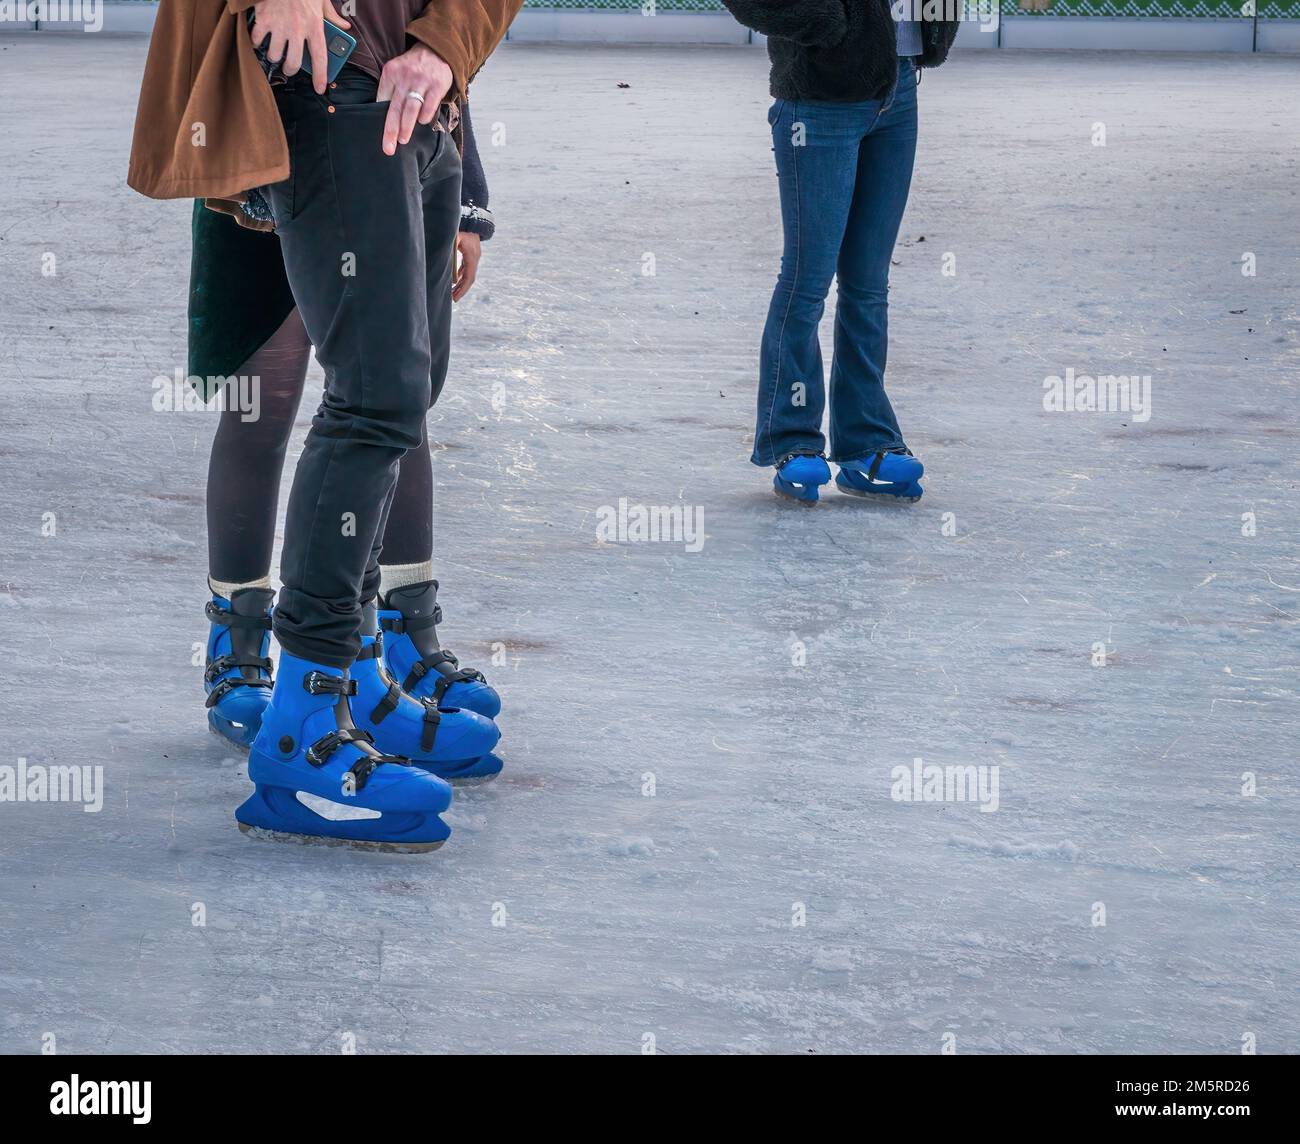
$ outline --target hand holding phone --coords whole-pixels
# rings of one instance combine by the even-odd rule
[[[317,92],[323,95],[330,80],[330,54],[327,46],[326,21],[331,22],[340,33],[351,24],[338,14],[330,0],[261,0],[254,9],[255,16],[251,35],[254,46],[267,42],[267,59],[274,63],[281,63],[284,75],[295,75],[303,66],[305,54],[311,61],[310,71]]]
[[[326,19],[324,23],[327,58],[327,82],[333,83],[356,47],[357,41],[346,32]],[[306,74],[313,74],[313,68],[309,57],[303,57],[301,67]]]

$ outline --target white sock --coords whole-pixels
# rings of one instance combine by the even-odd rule
[[[397,588],[429,581],[434,578],[432,560],[419,563],[380,566],[381,576],[380,593],[384,595]]]
[[[222,582],[209,577],[208,582],[210,589],[214,594],[229,600],[237,590],[252,588],[271,588],[269,574],[254,581],[240,583]]]

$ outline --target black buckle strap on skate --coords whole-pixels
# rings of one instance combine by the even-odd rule
[[[209,693],[205,702],[205,708],[212,708],[233,690],[242,687],[255,687],[270,688],[274,685],[270,679],[248,679],[241,676],[219,680]]]
[[[436,702],[431,700],[420,700],[424,710],[421,743],[422,751],[427,754],[432,750],[441,718]],[[373,710],[369,717],[370,721],[376,724],[382,723],[400,704],[404,690],[395,682],[390,684],[386,693]]]
[[[206,682],[211,683],[216,681],[219,676],[234,668],[255,668],[269,672],[273,669],[270,657],[241,657],[234,654],[225,654],[209,661],[205,669],[204,677]],[[257,681],[264,683],[268,681]]]
[[[868,471],[867,476],[868,481],[875,483],[877,475],[886,453],[885,451],[878,451],[874,456]]]
[[[429,671],[450,658],[445,652],[439,651],[424,656],[414,664],[403,683],[404,690],[412,691]]]
[[[241,615],[221,607],[214,601],[208,601],[205,606],[205,616],[213,623],[232,628],[243,628],[270,631],[272,627],[271,617],[265,614],[252,616]]]
[[[434,686],[433,699],[440,704],[446,692],[453,684],[461,682],[486,682],[485,676],[478,669],[459,668],[457,657],[446,652],[448,660],[457,665],[457,670],[442,674]]]
[[[443,677],[433,687],[434,698],[441,699],[451,685],[472,680],[482,680],[482,672],[460,666],[460,660],[448,650],[430,651],[429,655],[421,655],[402,682],[402,687],[412,692],[423,678],[436,667]],[[444,663],[450,663],[453,671],[441,671]]]
[[[358,791],[364,787],[370,775],[379,764],[378,760],[374,756],[367,755],[360,759],[346,772],[343,780],[345,787],[349,787],[353,791]],[[352,775],[352,781],[349,785],[348,775]]]
[[[356,659],[360,661],[380,658],[382,654],[382,644],[380,639],[376,638],[371,644],[363,646],[357,654]]]
[[[400,616],[396,617],[380,617],[380,623],[381,630],[398,634],[405,634],[433,627],[443,622],[443,612],[440,604],[435,604],[432,612],[429,616],[417,617]]]
[[[355,792],[362,789],[375,769],[380,765],[386,763],[407,766],[411,765],[410,760],[399,756],[367,754],[345,772],[344,783],[347,784],[347,775],[352,775],[351,791]]]
[[[778,459],[775,463],[775,468],[780,469],[788,462],[798,457],[818,457],[826,460],[826,454],[823,452],[817,452],[799,451],[786,454]]]
[[[370,714],[370,721],[379,724],[399,706],[402,690],[396,683],[391,683],[385,695]]]
[[[423,722],[421,740],[422,753],[429,754],[433,749],[441,719],[436,702],[427,699],[421,701],[424,708]]]
[[[312,695],[330,694],[352,696],[356,694],[357,685],[355,681],[317,671],[311,671],[304,677],[303,686]]]
[[[373,743],[373,738],[369,732],[356,728],[339,728],[331,731],[313,743],[305,753],[305,758],[311,765],[319,767],[324,764],[335,750],[348,743]]]

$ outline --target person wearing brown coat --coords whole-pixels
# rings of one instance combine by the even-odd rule
[[[287,179],[290,170],[289,149],[277,104],[244,26],[246,11],[259,6],[258,0],[162,0],[157,15],[141,90],[129,166],[128,186],[153,199],[196,198],[241,200],[247,190]],[[463,102],[471,80],[502,39],[523,0],[431,0],[407,26],[406,35],[436,55],[452,73],[448,101]],[[437,102],[425,100],[423,113],[430,122]],[[313,4],[316,19],[324,15],[325,4]],[[347,20],[332,21],[346,27]]]
[[[451,801],[443,777],[463,777],[501,768],[491,751],[499,736],[491,718],[409,697],[386,678],[375,636],[380,547],[402,456],[423,443],[424,418],[446,378],[456,237],[461,213],[461,160],[450,134],[470,80],[501,39],[522,0],[396,0],[345,19],[325,0],[162,0],[143,81],[128,182],[145,195],[223,200],[241,221],[257,221],[239,206],[258,188],[269,205],[292,295],[325,375],[324,394],[297,465],[286,517],[279,598],[269,625],[262,607],[215,606],[209,613],[226,640],[208,649],[222,691],[271,692],[250,752],[249,775],[258,789],[235,814],[243,829],[417,849],[432,849],[449,834],[438,815]],[[323,21],[329,20],[357,38],[354,57],[327,86]],[[299,793],[370,813],[368,818],[348,818],[307,808]],[[283,649],[274,685],[270,685],[267,625]],[[269,84],[262,59],[278,64],[284,82]]]

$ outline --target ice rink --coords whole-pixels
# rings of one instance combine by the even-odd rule
[[[206,634],[203,488],[213,412],[155,412],[153,380],[184,369],[189,202],[151,203],[123,185],[145,38],[30,34],[0,37],[0,401],[0,628],[5,766],[103,765],[103,810],[64,803],[0,802],[0,1051],[103,1052],[413,1051],[1163,1053],[1297,1052],[1298,823],[1300,242],[1300,67],[1285,57],[966,52],[921,82],[922,152],[893,275],[890,387],[910,443],[927,464],[926,499],[911,509],[864,505],[831,492],[811,511],[778,501],[749,457],[757,341],[780,251],[761,50],[504,46],[476,82],[472,103],[499,228],[458,321],[447,394],[432,413],[445,642],[502,690],[504,777],[456,794],[450,844],[431,856],[390,856],[253,841],[238,833],[231,813],[249,791],[244,759],[207,732],[196,647]],[[1044,379],[1065,373],[1151,377],[1151,415],[1044,409]],[[895,799],[894,768],[998,767],[999,807]],[[620,503],[702,512],[703,540],[601,541],[597,528]]]

